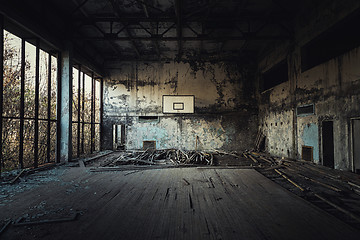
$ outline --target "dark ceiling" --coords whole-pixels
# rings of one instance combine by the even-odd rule
[[[19,21],[23,20],[35,30],[42,32],[41,37],[53,40],[54,45],[63,44],[67,41],[72,43],[76,51],[101,69],[106,69],[109,63],[130,60],[141,60],[150,61],[163,60],[167,61],[174,60],[179,61],[193,58],[210,60],[229,59],[254,59],[270,44],[276,43],[292,38],[292,17],[296,10],[293,1],[279,0],[136,0],[42,0],[26,1],[14,0],[10,1],[0,0],[3,14]]]

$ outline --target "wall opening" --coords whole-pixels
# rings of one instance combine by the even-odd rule
[[[353,164],[353,169],[356,173],[360,174],[360,119],[352,119],[352,140],[353,144],[352,146]]]
[[[113,149],[116,150],[124,150],[125,148],[125,125],[121,125],[115,124],[113,126]]]
[[[143,149],[146,150],[156,150],[156,141],[143,141]]]
[[[349,16],[318,36],[305,45],[301,47],[301,68],[303,72],[309,69],[327,61],[342,54],[347,52],[356,47],[360,46],[360,35],[358,31],[354,31],[360,22],[360,15],[358,11],[356,13]]]
[[[286,60],[283,60],[283,61],[277,64],[269,70],[263,74],[263,78],[262,91],[264,91],[272,88],[280,84],[288,81],[288,65]]]
[[[297,107],[296,110],[297,116],[301,116],[315,114],[315,109],[314,104],[309,104],[311,105],[305,105]]]
[[[322,137],[323,157],[323,165],[332,168],[334,168],[334,146],[333,127],[333,121],[323,121],[322,124]]]
[[[141,122],[157,122],[159,121],[159,117],[157,116],[140,116],[138,118],[140,123]]]
[[[313,147],[309,146],[302,146],[302,160],[311,161],[313,161]]]

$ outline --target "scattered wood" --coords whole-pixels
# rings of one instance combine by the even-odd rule
[[[273,164],[273,162],[269,160],[262,156],[259,157],[259,158],[269,163],[269,164]]]
[[[72,216],[67,218],[51,219],[42,220],[36,221],[22,222],[20,221],[24,219],[22,218],[21,218],[12,225],[14,226],[21,226],[38,225],[43,224],[56,223],[60,223],[64,222],[75,221],[77,218],[79,214],[79,212],[77,212],[72,215]]]
[[[318,194],[315,193],[314,195],[321,200],[325,202],[338,210],[342,212],[348,216],[355,220],[359,223],[360,223],[360,217],[345,209],[335,204],[323,197]]]
[[[358,188],[360,191],[360,186],[356,184],[349,181],[347,182],[350,186]]]
[[[83,160],[79,160],[78,162],[79,164],[80,169],[81,168],[85,168],[85,164]]]
[[[212,177],[209,177],[209,181],[211,185],[211,186],[208,187],[210,188],[215,188],[215,187]]]
[[[129,164],[145,164],[149,165],[160,164],[199,164],[214,165],[214,159],[213,154],[209,152],[199,151],[191,151],[179,149],[175,149],[157,150],[146,149],[145,151],[134,151],[129,153],[125,153],[110,163],[106,163],[106,166],[115,165],[115,166]]]
[[[305,191],[304,189],[292,180],[289,178],[284,174],[277,169],[274,169],[275,173],[276,172],[281,176],[292,184],[303,192],[304,191]]]
[[[254,163],[258,163],[258,162],[254,157],[249,154],[248,156]]]
[[[284,167],[280,165],[276,165],[268,168],[263,169],[266,171],[277,169],[282,168]]]
[[[186,185],[190,185],[190,184],[184,177],[183,180],[184,181]]]
[[[14,179],[10,181],[10,184],[14,184],[21,176],[26,170],[25,169],[21,170],[21,171]]]
[[[299,173],[300,174],[297,174],[305,179],[313,182],[323,186],[327,188],[337,192],[340,192],[343,191],[335,187],[325,183],[321,182],[309,177],[303,175]]]
[[[140,170],[134,170],[136,171],[129,172],[123,175],[125,176],[136,173],[142,171]]]
[[[236,152],[231,152],[231,153],[219,150],[215,150],[215,151],[217,154],[228,155],[232,156],[236,158],[240,157],[239,156]]]
[[[4,231],[5,233],[5,231],[9,225],[10,225],[12,221],[10,220],[8,220],[0,230],[0,236]]]

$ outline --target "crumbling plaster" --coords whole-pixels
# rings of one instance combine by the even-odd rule
[[[105,81],[104,92],[104,148],[111,148],[111,128],[113,124],[122,124],[126,126],[126,138],[125,145],[127,149],[141,149],[144,141],[156,141],[157,149],[178,148],[192,150],[196,148],[204,150],[223,149],[233,150],[248,149],[253,147],[257,129],[257,108],[254,83],[254,77],[248,66],[240,66],[235,63],[216,62],[218,63],[202,62],[181,63],[173,62],[124,62],[115,66],[111,72],[111,77]],[[162,95],[195,95],[195,114],[162,114]],[[146,122],[140,122],[138,116],[157,116],[158,120]]]
[[[350,142],[350,132],[349,128],[350,118],[360,116],[359,102],[360,94],[360,48],[356,48],[342,55],[301,73],[301,58],[300,47],[359,7],[359,2],[351,1],[340,2],[336,1],[326,1],[308,12],[300,12],[294,23],[295,29],[295,40],[285,43],[276,47],[260,61],[258,70],[259,82],[261,78],[261,74],[281,60],[286,59],[288,63],[289,81],[279,85],[265,92],[259,94],[259,108],[260,130],[267,136],[266,151],[276,155],[301,159],[301,146],[306,145],[314,147],[314,162],[322,165],[322,143],[321,134],[322,120],[332,120],[334,124],[334,147],[335,169],[352,170]],[[296,116],[296,106],[315,103],[315,114],[307,116]],[[282,127],[275,127],[270,124],[280,121],[284,123]],[[278,151],[284,148],[288,151]]]

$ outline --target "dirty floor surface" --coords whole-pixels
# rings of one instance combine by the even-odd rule
[[[57,175],[53,179],[22,191],[9,192],[8,196],[0,199],[0,220],[4,224],[7,218],[20,223],[45,221],[45,223],[33,225],[24,224],[19,226],[11,225],[0,235],[1,240],[12,239],[88,239],[242,239],[348,239],[358,239],[360,232],[277,185],[252,169],[196,168],[187,168],[132,170],[108,172],[90,172],[88,168],[64,168],[57,169]],[[78,213],[76,220],[62,222],[61,219],[69,220]],[[53,223],[47,222],[54,219]]]

